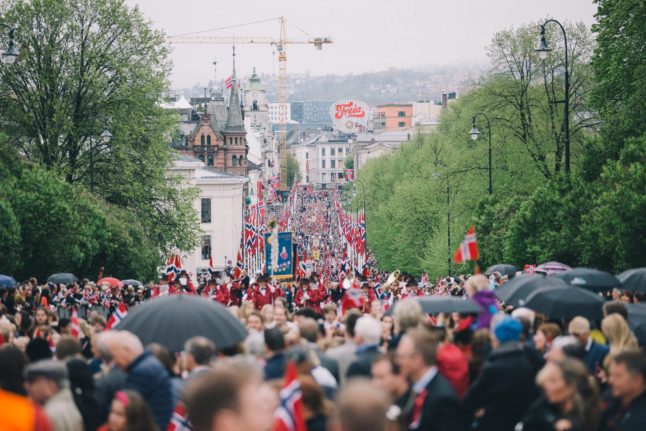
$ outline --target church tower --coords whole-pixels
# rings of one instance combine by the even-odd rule
[[[247,176],[248,172],[247,163],[247,157],[248,149],[246,141],[246,132],[243,119],[237,81],[235,66],[235,45],[233,48],[233,70],[231,90],[227,115],[226,122],[222,131],[224,164],[226,172],[242,176]]]

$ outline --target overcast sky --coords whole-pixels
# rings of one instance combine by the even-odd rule
[[[288,46],[288,73],[308,71],[313,75],[357,73],[403,67],[486,62],[485,47],[496,31],[549,16],[561,20],[582,21],[588,25],[593,24],[596,7],[590,0],[298,0],[125,0],[129,5],[138,5],[145,16],[169,36],[269,19],[284,15],[290,23],[287,28],[287,38],[308,38],[299,28],[314,36],[330,36],[334,42],[320,51],[309,45]],[[198,82],[204,83],[213,77],[213,60],[217,57],[219,80],[231,74],[231,47],[226,45],[174,45],[172,56],[174,67],[172,78],[174,87],[189,87]],[[238,73],[248,75],[254,65],[260,73],[278,73],[278,60],[271,45],[240,45],[236,47]],[[205,33],[214,36],[261,36],[278,37],[278,19],[270,22]]]

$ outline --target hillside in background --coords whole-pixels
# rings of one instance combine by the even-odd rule
[[[316,100],[331,100],[356,98],[372,104],[392,102],[408,102],[419,100],[439,98],[442,91],[460,91],[472,84],[480,75],[482,67],[475,65],[459,65],[430,67],[416,70],[391,68],[384,71],[368,73],[345,75],[312,76],[308,74],[299,74],[289,75],[288,87],[289,91],[288,101]],[[273,102],[278,100],[278,80],[276,75],[265,74],[260,76],[267,90],[268,99]],[[213,86],[211,81],[208,85],[198,84],[189,89],[178,89],[187,97],[200,97],[204,95],[204,88]]]

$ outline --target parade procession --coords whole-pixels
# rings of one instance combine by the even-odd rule
[[[254,0],[222,4],[206,0],[179,3],[169,0],[15,0],[0,4],[0,431],[646,431],[646,2],[634,0],[572,0],[460,2],[411,0],[390,8],[384,3]]]

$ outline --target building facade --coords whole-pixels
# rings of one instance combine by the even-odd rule
[[[186,187],[197,188],[199,195],[194,199],[193,207],[198,217],[200,231],[200,243],[196,249],[182,256],[183,268],[187,270],[195,281],[198,275],[208,269],[211,255],[215,269],[223,269],[227,260],[235,260],[238,250],[243,227],[242,214],[245,196],[245,186],[248,181],[247,177],[221,172],[212,167],[205,167],[200,160],[187,156],[180,156],[173,163],[169,171],[169,175],[178,176],[183,180],[180,187]]]
[[[330,136],[326,132],[319,135],[307,142],[303,142],[292,146],[291,151],[298,162],[302,180],[300,184],[311,185],[323,189],[331,189],[335,187],[342,186],[345,182],[345,159],[350,156],[350,141],[346,138]]]
[[[395,131],[408,129],[412,126],[413,108],[413,104],[386,104],[377,106],[376,112],[373,121],[373,127],[375,132],[382,131]]]

